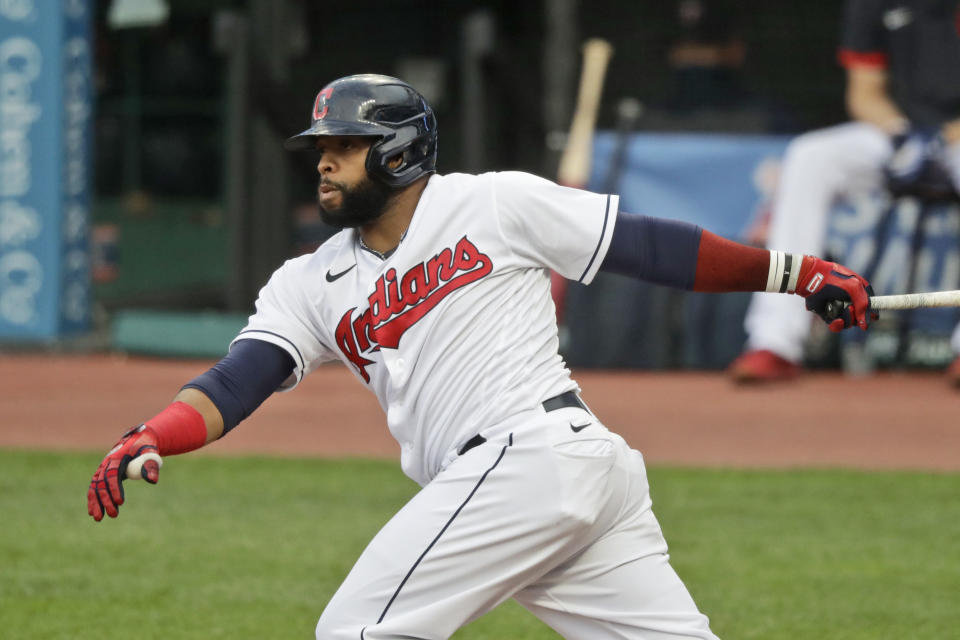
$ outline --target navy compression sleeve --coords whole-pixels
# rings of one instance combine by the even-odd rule
[[[279,346],[256,339],[247,339],[236,342],[227,355],[210,369],[186,384],[183,388],[194,388],[203,392],[215,405],[223,418],[225,434],[247,417],[292,374],[295,364],[293,358]]]
[[[692,289],[694,285],[702,229],[698,226],[683,222],[621,212],[617,214],[616,222],[609,248],[599,270],[633,277],[677,288]]]

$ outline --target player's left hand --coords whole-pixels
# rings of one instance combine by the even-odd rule
[[[103,519],[104,513],[111,517],[118,517],[118,507],[124,503],[124,494],[122,482],[126,478],[127,466],[134,458],[147,453],[158,453],[157,438],[153,429],[145,425],[141,425],[126,432],[101,462],[91,480],[88,491],[88,513],[98,522]],[[142,465],[141,478],[156,485],[159,475],[159,463],[155,460],[148,460]]]
[[[805,256],[800,278],[795,292],[806,299],[806,309],[818,314],[828,325],[831,331],[837,332],[853,326],[866,330],[870,322],[877,319],[877,314],[871,312],[869,297],[873,295],[873,290],[869,283],[861,276],[839,264],[811,256]]]

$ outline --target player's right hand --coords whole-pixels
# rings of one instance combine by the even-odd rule
[[[153,429],[145,425],[141,425],[126,432],[105,457],[92,477],[88,491],[88,513],[98,522],[103,519],[104,513],[111,517],[117,517],[119,507],[124,501],[124,494],[122,482],[126,477],[127,467],[131,460],[145,453],[158,453],[157,438]],[[159,464],[154,460],[147,460],[140,471],[143,479],[153,484],[159,480]]]
[[[861,276],[839,264],[811,256],[805,256],[795,292],[806,299],[806,309],[818,314],[828,325],[831,331],[837,332],[855,325],[866,331],[871,320],[877,319],[877,313],[871,312],[869,298],[874,294],[871,285]]]

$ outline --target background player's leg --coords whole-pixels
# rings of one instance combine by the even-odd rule
[[[791,143],[785,155],[771,219],[767,247],[786,252],[818,255],[822,253],[829,214],[835,200],[841,194],[874,189],[882,184],[882,167],[892,150],[890,140],[877,129],[864,123],[850,123],[802,135]],[[804,312],[804,302],[799,297],[768,293],[758,293],[753,296],[745,321],[748,337],[747,348],[770,350],[793,362],[801,361],[803,344],[810,330],[810,315]]]
[[[624,457],[633,466],[629,498],[624,507],[625,518],[586,549],[550,572],[515,596],[516,600],[566,638],[600,640],[677,640],[681,638],[716,639],[709,627],[709,620],[697,608],[687,589],[669,563],[666,543],[652,510],[642,457],[624,445]]]
[[[951,175],[955,191],[960,195],[960,140],[950,145],[944,150],[943,161]],[[954,355],[954,359],[947,369],[947,375],[951,384],[960,388],[960,323],[954,329],[950,342]]]
[[[957,359],[952,363],[948,371],[952,383],[957,386],[960,386],[960,355],[958,355]],[[960,323],[954,329],[952,333],[950,343],[953,350],[954,354],[960,354]]]
[[[610,434],[598,424],[575,434],[569,427],[570,414],[590,415],[576,408],[533,416],[540,424],[526,427],[510,442],[491,440],[454,461],[406,505],[374,538],[324,611],[317,626],[317,637],[325,640],[341,638],[375,640],[390,638],[446,638],[468,621],[478,617],[573,555],[606,529],[625,499],[620,485],[612,486],[608,478],[616,457]],[[554,436],[591,442],[580,447],[585,454],[575,459],[557,453]]]

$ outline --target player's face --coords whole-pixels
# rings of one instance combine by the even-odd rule
[[[339,228],[360,227],[377,219],[382,215],[393,192],[390,188],[370,178],[364,165],[371,143],[371,139],[353,136],[325,136],[317,138],[316,149],[321,153],[317,169],[321,177],[318,186],[318,205],[321,218],[326,224]]]

